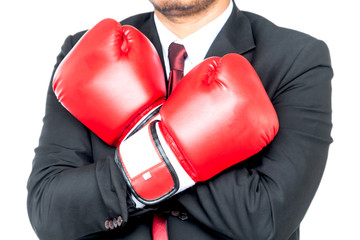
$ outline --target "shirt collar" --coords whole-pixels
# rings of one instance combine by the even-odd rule
[[[193,68],[197,64],[204,60],[205,56],[211,45],[222,28],[231,14],[233,6],[232,0],[229,5],[223,13],[215,19],[197,31],[183,39],[180,39],[163,25],[155,14],[154,15],[155,23],[158,33],[162,47],[165,64],[167,75],[169,71],[168,52],[168,48],[171,43],[174,42],[184,45],[188,56],[185,62],[185,67],[184,72],[185,74]]]

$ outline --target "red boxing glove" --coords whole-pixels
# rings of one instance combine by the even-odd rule
[[[78,42],[63,60],[56,71],[53,81],[53,89],[58,99],[68,111],[109,145],[117,146],[144,117],[150,114],[165,101],[166,91],[165,81],[162,66],[156,50],[152,44],[141,32],[130,26],[122,26],[116,21],[112,19],[105,19],[88,31]]]
[[[224,170],[244,160],[257,153],[272,141],[278,130],[278,119],[272,104],[259,78],[249,62],[242,55],[228,54],[222,58],[216,57],[207,59],[192,70],[184,77],[175,90],[160,110],[161,120],[154,120],[129,139],[121,144],[117,152],[117,162],[126,177],[136,199],[145,204],[153,204],[184,190],[197,182],[207,180]],[[140,157],[139,152],[146,157]]]

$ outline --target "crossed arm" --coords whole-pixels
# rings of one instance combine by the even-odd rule
[[[285,239],[291,235],[299,225],[317,189],[326,163],[328,148],[332,140],[330,136],[331,124],[331,88],[330,81],[332,74],[326,46],[319,42],[314,42],[305,47],[299,54],[273,96],[272,101],[279,118],[280,128],[275,140],[263,151],[247,161],[232,168],[204,183],[199,184],[177,196],[173,199],[182,204],[193,218],[203,225],[214,230],[220,237],[246,239]],[[128,198],[128,190],[116,165],[113,160],[115,149],[106,145],[63,108],[49,87],[43,128],[33,164],[33,168],[28,184],[28,208],[30,220],[39,237],[45,239],[71,239],[97,232],[105,231],[104,221],[119,216],[126,222],[131,221],[131,204]],[[66,40],[58,57],[57,66],[70,50],[82,34],[78,34]],[[308,62],[300,68],[295,62]],[[120,231],[127,231],[125,224]]]

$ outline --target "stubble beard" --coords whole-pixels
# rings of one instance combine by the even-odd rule
[[[217,0],[194,0],[189,3],[183,3],[180,1],[175,1],[169,0],[158,4],[155,0],[151,0],[150,1],[153,5],[155,9],[163,15],[170,19],[180,18],[185,17],[190,17],[195,15],[205,10]]]

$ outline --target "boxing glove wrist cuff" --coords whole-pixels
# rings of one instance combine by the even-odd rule
[[[185,170],[183,165],[182,164],[181,165],[179,160],[183,160],[182,154],[180,158],[178,151],[175,151],[175,149],[178,150],[177,146],[173,146],[176,144],[172,141],[171,144],[164,138],[163,131],[160,130],[160,121],[156,121],[155,130],[157,138],[158,137],[160,144],[160,145],[156,147],[162,147],[163,150],[165,154],[164,155],[167,159],[174,169],[178,177],[179,181],[179,188],[176,192],[175,194],[176,194],[183,191],[188,188],[194,185],[196,183],[193,180]]]
[[[161,201],[178,188],[178,181],[171,166],[167,165],[168,162],[163,161],[156,149],[152,140],[150,127],[151,121],[134,134],[121,143],[116,152],[115,161],[120,169],[134,197],[141,203],[147,205],[155,204]],[[157,194],[158,190],[166,194]],[[160,117],[158,115],[155,119]]]
[[[128,185],[133,193],[133,197],[141,203],[135,205],[141,208],[141,204],[149,205],[155,204],[195,184],[186,173],[178,162],[162,136],[158,128],[158,120],[154,120],[143,127],[135,134],[122,143],[119,147],[116,152],[115,160],[124,176]]]

